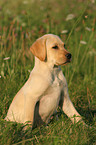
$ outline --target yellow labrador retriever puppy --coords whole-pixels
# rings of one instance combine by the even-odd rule
[[[75,121],[77,122],[82,119],[81,117],[74,107],[69,97],[67,83],[65,78],[60,67],[61,65],[65,65],[71,61],[71,54],[65,49],[65,45],[59,37],[55,35],[51,34],[46,34],[34,42],[30,49],[31,51],[35,56],[35,65],[27,81],[24,85],[16,95],[12,102],[10,106],[6,117],[5,120],[10,121],[15,121],[21,123],[26,123],[27,121],[31,123],[30,124],[34,125],[34,122],[39,125],[45,123],[47,124],[50,120],[51,116],[55,113],[58,106],[60,105],[65,114],[71,119],[74,124],[74,120],[73,116],[75,115]]]

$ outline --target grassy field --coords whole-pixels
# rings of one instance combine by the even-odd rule
[[[10,144],[19,145],[36,145],[34,144],[48,145],[96,145],[96,86],[96,4],[93,0],[87,1],[80,0],[31,0],[0,0],[0,145],[12,145]],[[72,54],[72,62],[68,65],[61,67],[67,79],[69,90],[69,94],[72,101],[74,105],[78,111],[83,117],[86,123],[93,128],[85,127],[78,123],[73,125],[69,118],[60,110],[58,113],[59,117],[57,121],[55,115],[52,120],[48,126],[43,126],[36,128],[33,130],[23,130],[24,126],[22,124],[18,124],[4,121],[4,117],[5,117],[8,110],[10,104],[14,96],[27,80],[32,69],[34,65],[34,60],[33,56],[30,51],[30,47],[35,39],[47,33],[52,33],[60,36],[62,40],[66,43],[68,49]]]

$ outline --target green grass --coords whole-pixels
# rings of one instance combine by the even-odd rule
[[[23,144],[30,145],[34,144],[66,145],[95,145],[96,143],[96,84],[96,21],[96,3],[92,4],[91,0],[89,2],[86,0],[84,2],[81,0],[45,0],[31,0],[27,1],[21,0],[12,1],[14,0],[5,1],[0,1],[0,144],[4,145],[17,144]],[[72,62],[68,65],[61,67],[67,79],[70,97],[74,105],[78,111],[83,117],[85,122],[90,126],[91,124],[92,128],[84,127],[78,123],[73,125],[69,118],[61,111],[58,112],[59,116],[59,121],[54,116],[51,122],[48,126],[43,126],[36,128],[33,130],[23,130],[24,126],[22,124],[18,124],[4,121],[4,117],[5,117],[8,110],[10,104],[14,96],[27,80],[32,69],[34,65],[34,60],[33,56],[30,51],[30,47],[35,39],[47,33],[52,33],[60,36],[63,41],[67,44],[67,48],[72,54]],[[66,21],[68,14],[73,14],[74,18],[68,21]],[[63,30],[67,30],[67,33],[63,33],[62,34]],[[3,59],[9,57],[8,61]],[[82,45],[82,41],[87,42]]]

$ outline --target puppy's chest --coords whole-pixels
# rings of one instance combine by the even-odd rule
[[[57,76],[54,77],[53,75],[53,79],[51,84],[46,93],[48,94],[52,94],[53,96],[53,94],[58,97],[60,96],[63,86],[63,81]]]
[[[63,84],[63,81],[57,76],[56,76],[51,86],[55,89],[61,89]]]
[[[43,95],[40,101],[40,107],[39,105],[40,109],[40,110],[39,112],[41,116],[41,117],[45,122],[49,117],[51,115],[52,115],[58,106],[60,99],[62,89],[63,85],[63,81],[57,76],[53,76],[51,84]]]

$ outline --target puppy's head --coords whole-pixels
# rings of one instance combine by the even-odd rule
[[[51,34],[47,34],[43,36],[36,40],[33,44],[30,49],[33,54],[42,61],[45,61],[51,63],[55,65],[63,65],[71,61],[71,54],[65,49],[65,45],[60,38],[56,35]]]

